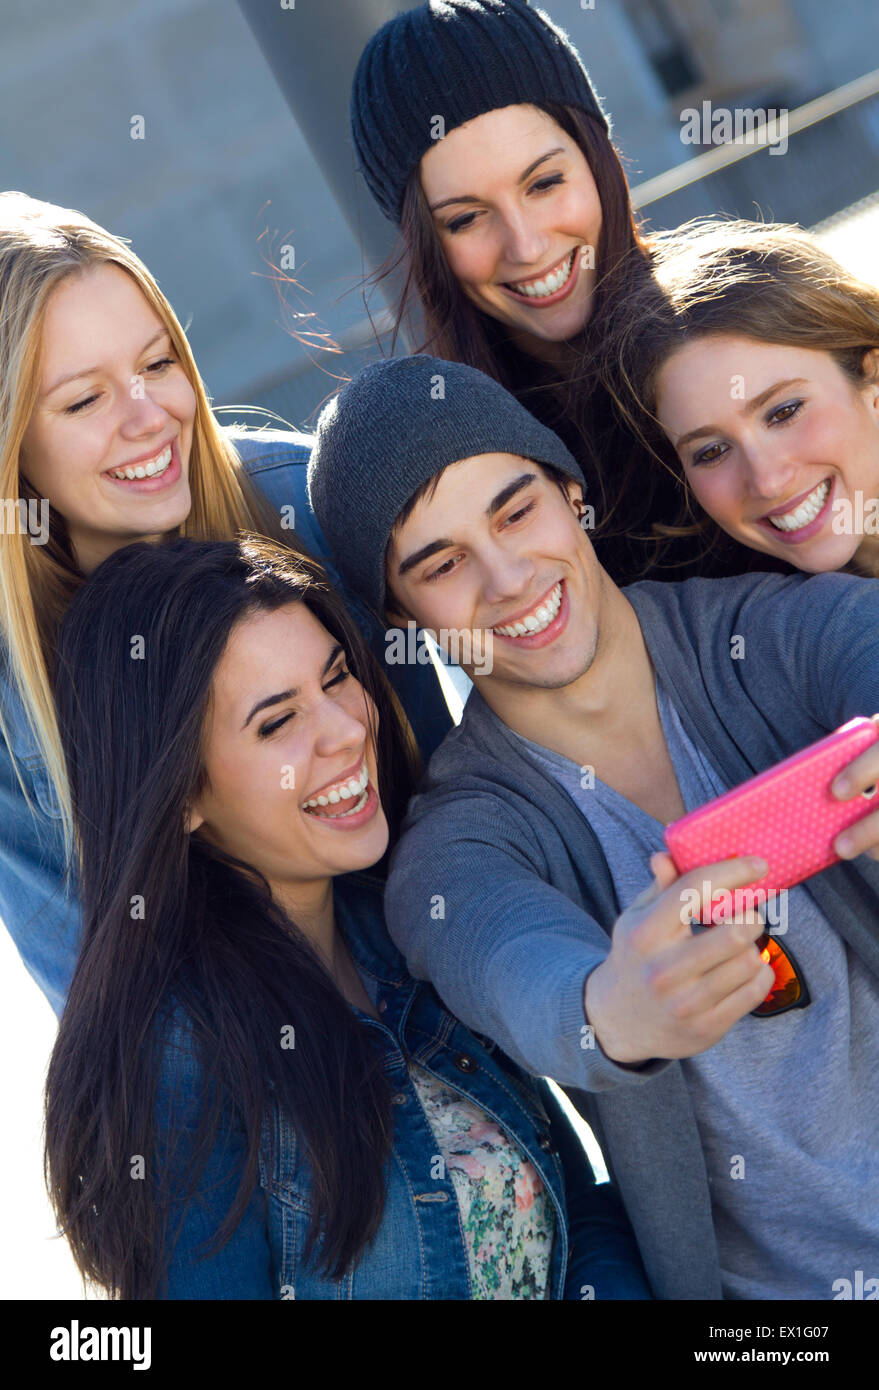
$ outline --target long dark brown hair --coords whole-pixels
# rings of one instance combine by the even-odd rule
[[[565,366],[550,365],[522,350],[512,341],[505,326],[479,309],[463,292],[450,269],[415,167],[410,175],[403,202],[400,246],[372,278],[378,285],[390,276],[401,276],[401,288],[391,349],[404,326],[418,349],[447,360],[465,362],[499,381],[544,423],[560,435],[582,467],[587,482],[586,501],[595,507],[596,528],[592,536],[600,560],[618,583],[630,582],[661,562],[687,565],[689,552],[672,557],[673,543],[652,533],[652,520],[676,516],[680,505],[680,485],[674,476],[649,467],[641,443],[626,430],[606,389],[602,346],[607,309],[633,284],[649,275],[648,244],[636,221],[621,160],[601,123],[577,107],[559,103],[536,103],[576,142],[590,166],[602,207],[602,227],[596,252],[596,281],[591,315],[582,332],[568,342]]]
[[[350,671],[373,699],[381,731],[376,747],[380,795],[394,841],[418,768],[414,741],[396,698],[320,565],[263,538],[248,535],[238,542],[137,543],[114,552],[75,596],[60,629],[55,676],[57,707],[71,789],[80,862],[81,950],[50,1063],[46,1092],[46,1173],[54,1210],[82,1274],[123,1299],[161,1297],[179,1225],[220,1132],[220,1121],[232,1115],[247,1137],[239,1184],[228,1186],[229,1207],[210,1254],[223,1247],[245,1212],[259,1176],[262,1124],[271,1114],[286,1113],[312,1169],[312,1216],[306,1257],[318,1248],[322,1270],[339,1278],[375,1234],[381,1219],[390,1130],[388,1089],[368,1035],[305,936],[275,903],[261,874],[185,829],[185,815],[204,782],[203,737],[213,678],[233,625],[250,614],[301,602],[343,647]],[[159,1126],[155,1109],[180,1021],[199,1067],[198,1118]],[[281,1048],[282,1029],[293,1026],[294,1049]],[[387,857],[366,878],[379,888]],[[134,637],[142,639],[144,659],[132,659]],[[130,1171],[136,1157],[143,1159],[145,1181]]]

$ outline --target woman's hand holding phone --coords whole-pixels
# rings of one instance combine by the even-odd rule
[[[699,917],[691,908],[697,901],[707,910],[710,901],[702,902],[702,892],[732,891],[751,884],[766,872],[766,862],[751,858],[736,858],[709,864],[679,876],[669,853],[657,852],[650,859],[655,882],[632,902],[614,925],[610,955],[588,975],[584,995],[586,1017],[604,1054],[620,1064],[637,1064],[656,1058],[674,1059],[696,1055],[717,1043],[737,1021],[760,1005],[775,981],[772,967],[764,962],[755,944],[766,928],[759,911],[745,907],[711,930],[694,935],[690,924]]]

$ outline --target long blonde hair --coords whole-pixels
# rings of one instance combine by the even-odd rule
[[[239,530],[251,530],[290,541],[290,532],[282,537],[272,513],[248,481],[237,452],[216,421],[182,327],[151,273],[123,239],[110,233],[79,212],[50,204],[17,192],[0,192],[0,499],[33,499],[36,495],[20,471],[20,447],[37,399],[44,319],[50,295],[65,277],[102,264],[116,265],[129,274],[170,333],[173,349],[197,397],[189,466],[191,512],[175,533],[201,539],[233,539]],[[46,545],[30,545],[22,527],[5,529],[0,548],[0,620],[6,649],[4,655],[59,804],[66,843],[72,845],[72,821],[69,793],[51,686],[51,670],[56,632],[67,606],[84,579],[75,562],[63,518],[50,505],[50,529]],[[1,708],[0,731],[5,736],[25,797],[28,791],[19,771]]]

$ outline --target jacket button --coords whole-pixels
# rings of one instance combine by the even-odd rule
[[[477,1065],[473,1058],[464,1053],[458,1053],[454,1059],[454,1065],[461,1071],[465,1073],[472,1073],[477,1069]]]
[[[546,1132],[543,1132],[538,1135],[538,1143],[540,1148],[551,1155],[555,1154],[557,1151],[550,1134]]]
[[[397,1092],[392,1097],[392,1104],[399,1106],[406,1105],[408,1098],[405,1092]]]

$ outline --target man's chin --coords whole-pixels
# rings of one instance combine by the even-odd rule
[[[495,661],[491,672],[480,676],[477,668],[465,672],[474,683],[484,685],[488,681],[520,687],[540,689],[563,689],[574,684],[587,673],[592,663],[592,657],[584,661],[581,654],[578,659],[563,659],[535,661],[527,665],[523,662],[508,665]]]

